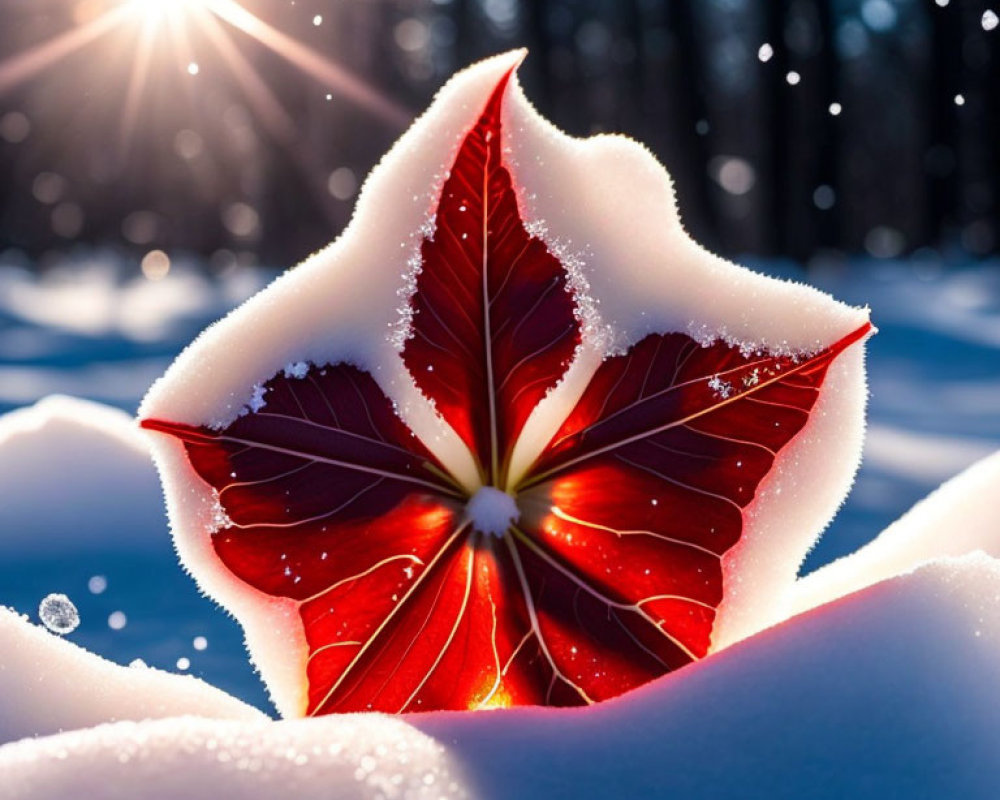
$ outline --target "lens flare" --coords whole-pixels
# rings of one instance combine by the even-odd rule
[[[0,95],[84,49],[102,47],[110,54],[130,46],[133,54],[129,62],[128,82],[122,124],[123,143],[131,137],[152,71],[163,68],[161,55],[172,52],[175,69],[192,77],[205,71],[206,64],[217,62],[234,81],[273,135],[287,140],[292,121],[262,77],[241,52],[231,35],[235,33],[249,43],[265,47],[323,85],[325,91],[335,92],[394,126],[405,123],[411,114],[346,69],[257,17],[235,0],[94,0],[73,28],[28,49],[0,63]],[[196,44],[209,52],[196,52]]]

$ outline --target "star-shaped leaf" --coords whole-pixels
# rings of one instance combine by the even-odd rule
[[[618,138],[574,142],[548,127],[524,101],[513,75],[520,53],[484,62],[455,78],[371,176],[350,227],[332,247],[285,276],[192,345],[151,392],[141,410],[144,428],[160,432],[156,445],[180,556],[205,588],[241,620],[251,651],[284,714],[314,714],[371,709],[395,712],[534,704],[579,705],[607,699],[676,669],[759,627],[791,583],[797,563],[838,502],[856,463],[864,391],[859,342],[871,331],[865,312],[849,309],[812,290],[764,278],[705,254],[680,230],[663,170],[638,146]]]

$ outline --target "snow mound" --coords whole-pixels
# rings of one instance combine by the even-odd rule
[[[315,800],[405,798],[415,800],[470,797],[465,782],[456,776],[444,747],[398,718],[379,715],[355,715],[280,722],[235,722],[185,717],[141,723],[124,722],[0,747],[0,800],[61,800],[68,797],[85,797],[94,800],[166,800],[228,797]]]
[[[798,581],[793,591],[789,613],[798,613],[897,575],[910,571],[931,560],[951,556],[958,556],[978,550],[1000,558],[1000,508],[995,501],[995,494],[1000,488],[1000,451],[975,464],[943,485],[882,532],[876,539],[856,552],[826,566]]]
[[[249,721],[267,719],[262,713],[192,676],[180,676],[145,667],[123,667],[114,664],[32,624],[11,610],[0,606],[0,696],[3,700],[0,718],[0,742],[87,727],[114,720],[139,720],[188,714],[216,718]],[[71,791],[62,796],[75,796]]]
[[[994,745],[1000,736],[1000,703],[994,682],[1000,651],[1000,562],[981,554],[936,563],[801,616],[618,699],[586,709],[527,709],[390,718],[378,715],[349,715],[271,723],[178,719],[112,725],[0,746],[0,798],[43,800],[73,796],[100,798],[210,798],[471,797],[495,799],[718,797],[775,798],[994,797],[1000,771]]]
[[[165,534],[158,483],[145,440],[126,413],[92,402],[64,396],[51,396],[28,408],[16,410],[0,417],[0,557],[20,558],[51,554],[56,547],[64,558],[86,550],[98,542],[113,542],[117,550],[135,550],[163,544]]]
[[[529,712],[440,716],[413,720],[418,727],[448,745],[452,757],[465,766],[481,799],[660,797],[773,798],[994,798],[1000,775],[995,743],[1000,739],[1000,701],[995,678],[1000,656],[1000,562],[981,555],[935,564],[797,618],[614,701],[576,712]]]

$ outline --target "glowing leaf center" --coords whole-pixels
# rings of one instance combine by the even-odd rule
[[[519,519],[520,513],[514,498],[510,495],[492,486],[482,486],[469,500],[466,507],[466,515],[474,529],[482,533],[500,537],[507,531],[511,524]]]

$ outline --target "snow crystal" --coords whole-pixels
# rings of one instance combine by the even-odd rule
[[[708,382],[709,387],[720,399],[727,399],[732,395],[733,389],[732,384],[715,374]]]
[[[997,28],[998,24],[1000,24],[1000,17],[996,12],[991,9],[988,9],[982,13],[981,24],[984,31],[991,31]]]
[[[309,369],[309,364],[304,361],[288,363],[284,368],[283,373],[286,378],[290,378],[301,379],[305,377]]]
[[[765,42],[760,47],[758,51],[758,57],[761,62],[767,62],[773,57],[774,53],[773,46]]]
[[[93,575],[88,581],[88,590],[95,595],[101,595],[107,588],[107,580],[105,576],[101,575]]]
[[[261,410],[266,404],[265,396],[267,389],[260,383],[258,383],[253,386],[250,400],[248,404],[249,410],[255,413]]]
[[[542,241],[550,253],[559,260],[567,275],[567,285],[574,298],[575,304],[574,315],[581,325],[581,334],[584,341],[589,345],[609,356],[623,353],[628,343],[620,335],[616,338],[614,329],[603,322],[598,310],[598,303],[592,296],[586,273],[586,249],[581,250],[572,248],[570,240],[565,241],[553,235],[545,221],[540,219],[533,219],[524,221],[525,230],[529,235]]]
[[[211,534],[217,533],[218,531],[232,527],[233,523],[222,504],[218,490],[213,489],[211,495],[211,512],[207,531]]]
[[[192,644],[193,648],[198,651],[203,651],[207,649],[208,645],[208,641],[206,637],[200,635],[193,638]]]
[[[190,668],[191,664],[190,659],[186,657],[181,657],[177,659],[176,664],[177,669],[181,671],[186,671]]]
[[[70,633],[76,629],[80,623],[79,613],[75,605],[65,594],[57,593],[51,593],[42,600],[39,606],[38,613],[42,622],[50,631],[62,635]]]

